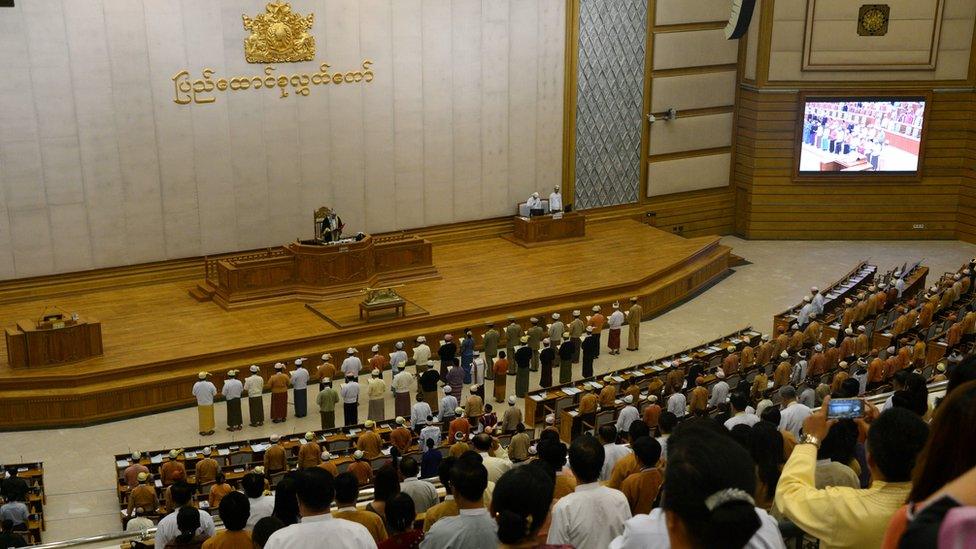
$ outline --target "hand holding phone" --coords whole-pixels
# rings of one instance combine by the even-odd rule
[[[827,419],[854,419],[863,417],[864,413],[864,402],[860,399],[855,398],[851,399],[831,399],[828,404]]]

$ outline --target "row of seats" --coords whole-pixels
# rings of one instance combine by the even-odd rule
[[[0,465],[0,484],[2,484],[4,505],[11,504],[16,506],[20,502],[27,506],[28,520],[25,525],[15,525],[15,531],[25,538],[27,542],[33,545],[42,543],[42,533],[46,527],[43,509],[46,499],[44,488],[43,469],[43,463],[20,463]]]

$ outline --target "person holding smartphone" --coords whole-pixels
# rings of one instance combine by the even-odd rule
[[[821,408],[804,419],[801,438],[783,469],[776,491],[774,503],[780,512],[809,534],[819,538],[825,548],[878,547],[883,540],[888,521],[905,500],[911,488],[911,475],[917,456],[925,444],[929,427],[915,414],[907,410],[896,408],[879,415],[873,405],[860,401],[860,405],[844,402],[833,406],[835,415],[850,416],[859,412],[863,415],[855,421],[870,423],[867,441],[867,460],[873,482],[866,490],[836,486],[818,490],[814,484],[818,448],[837,419],[830,417],[831,399],[827,396]]]

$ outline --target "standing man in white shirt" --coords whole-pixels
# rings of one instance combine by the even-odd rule
[[[330,548],[347,549],[376,549],[376,543],[366,527],[358,523],[333,517],[330,512],[332,501],[334,497],[334,480],[331,474],[321,468],[313,467],[298,472],[297,492],[301,521],[274,532],[265,544],[265,549],[317,549],[327,544]]]
[[[825,300],[818,287],[811,287],[811,294],[812,296],[811,301],[813,308],[814,313],[818,316],[823,316]]]
[[[294,361],[296,368],[291,374],[290,378],[290,382],[293,387],[294,403],[295,413],[296,417],[301,418],[307,416],[307,385],[309,378],[309,371],[303,366],[304,358],[299,358]]]
[[[340,389],[340,398],[342,398],[344,415],[343,422],[344,426],[354,425],[358,423],[358,404],[360,388],[356,376],[348,373],[345,378],[345,382]]]
[[[244,529],[249,532],[252,531],[256,523],[262,518],[271,516],[274,506],[274,496],[264,496],[264,486],[265,480],[263,476],[254,472],[245,475],[241,482],[241,486],[244,493],[248,498],[250,506],[250,513]]]
[[[247,393],[248,399],[250,426],[254,427],[263,425],[264,419],[263,396],[264,381],[260,373],[260,368],[256,365],[251,365],[250,368],[251,375],[244,381],[244,389]]]
[[[359,375],[362,368],[362,362],[360,358],[356,356],[358,351],[355,348],[351,347],[347,349],[347,356],[341,364],[340,369],[343,373],[344,377],[348,377],[350,374],[358,378]]]
[[[217,393],[216,387],[208,379],[211,375],[207,372],[198,372],[198,380],[192,388],[192,393],[195,397],[197,401],[199,428],[199,434],[202,436],[208,436],[214,434],[215,425],[214,412],[214,397]]]
[[[439,500],[436,487],[431,483],[427,481],[419,479],[420,469],[419,465],[415,459],[409,456],[405,456],[400,462],[399,467],[400,472],[404,479],[400,486],[401,492],[405,493],[414,501],[416,513],[424,513],[431,507],[437,504]]]
[[[433,441],[435,447],[440,447],[442,440],[442,431],[439,425],[433,423],[434,418],[429,414],[426,419],[420,424],[422,427],[419,432],[418,441],[420,446],[426,448],[426,441],[429,440]]]
[[[725,373],[720,367],[715,373],[716,378],[720,380],[713,385],[710,397],[708,403],[709,407],[714,407],[727,401],[729,393],[729,386],[725,379]]]
[[[779,425],[779,429],[791,432],[798,440],[800,437],[800,431],[803,425],[804,420],[812,413],[810,408],[800,403],[796,402],[796,391],[794,387],[787,385],[778,390],[781,400],[781,419]]]
[[[619,301],[612,304],[613,311],[607,319],[607,326],[609,331],[608,342],[609,354],[620,354],[621,338],[621,330],[626,318],[624,314],[620,309]]]
[[[553,508],[551,525],[546,543],[571,545],[579,549],[606,548],[612,540],[623,532],[624,522],[632,516],[627,498],[622,492],[603,486],[598,482],[605,456],[603,447],[595,437],[585,434],[573,440],[569,450],[570,467],[577,480],[577,486],[574,492],[560,499]]]
[[[489,514],[483,503],[484,492],[488,486],[488,474],[479,457],[465,455],[458,459],[451,469],[450,476],[451,491],[459,511],[458,516],[449,516],[438,519],[429,530],[420,546],[421,549],[461,548],[466,549],[495,549],[499,546],[497,536],[497,523]]]
[[[395,349],[393,353],[390,353],[390,362],[392,373],[394,376],[405,368],[408,358],[407,354],[404,350],[404,342],[399,341],[396,342],[394,347]]]
[[[227,378],[222,386],[221,393],[226,401],[227,427],[228,431],[242,430],[243,426],[241,399],[244,388],[242,383],[237,379],[238,371],[232,370],[227,373]]]
[[[459,405],[457,398],[451,394],[452,387],[448,385],[443,386],[444,396],[440,401],[439,406],[438,421],[444,423],[448,423],[456,417],[455,411]]]
[[[411,409],[410,416],[410,425],[416,432],[420,432],[431,420],[427,418],[432,418],[432,411],[429,404],[424,399],[422,394],[418,393],[416,396],[416,401]]]
[[[387,387],[385,382],[381,377],[381,373],[377,368],[371,371],[371,377],[368,383],[367,389],[368,403],[368,419],[375,421],[380,421],[384,419],[385,415],[385,398],[387,391]]]
[[[616,426],[617,432],[629,432],[631,423],[640,419],[640,415],[634,403],[634,399],[633,395],[626,395],[623,399],[625,406],[620,411],[617,418]]]
[[[414,375],[407,371],[405,367],[393,376],[391,384],[395,399],[395,415],[401,417],[411,416],[410,391],[414,377]]]
[[[556,213],[562,211],[563,208],[561,192],[560,188],[558,186],[553,188],[553,192],[549,196],[549,208],[551,213]]]
[[[473,438],[472,443],[476,452],[482,457],[482,463],[488,472],[488,480],[493,483],[498,481],[501,476],[513,467],[512,462],[508,459],[496,457],[489,454],[492,443],[492,437],[488,434],[483,432],[478,434]]]
[[[417,374],[419,374],[426,370],[431,356],[431,352],[430,347],[426,344],[426,340],[425,336],[419,336],[415,339],[417,344],[413,349],[413,354],[412,358],[417,369]]]
[[[667,411],[673,413],[677,418],[681,418],[685,416],[687,412],[687,400],[684,394],[680,390],[673,393],[668,399],[666,407]]]
[[[756,415],[747,411],[748,405],[748,394],[738,390],[731,394],[730,399],[731,409],[733,416],[724,422],[725,428],[731,431],[734,426],[742,424],[751,427],[760,421],[760,418]]]
[[[184,481],[179,481],[170,486],[170,493],[175,509],[158,522],[155,538],[155,549],[163,549],[169,544],[176,540],[180,533],[177,523],[177,516],[180,509],[191,504],[194,489]],[[212,537],[215,533],[215,527],[211,515],[203,510],[199,510],[200,518],[200,526],[195,533],[195,538],[199,539]]]
[[[601,469],[599,480],[604,481],[609,480],[614,467],[619,460],[631,452],[627,445],[617,444],[617,438],[618,432],[614,424],[605,424],[600,427],[599,432],[599,438],[603,446],[605,455],[603,465]]]

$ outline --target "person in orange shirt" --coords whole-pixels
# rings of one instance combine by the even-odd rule
[[[245,528],[250,513],[250,504],[247,497],[243,493],[231,492],[224,496],[219,503],[218,513],[224,525],[224,529],[203,542],[202,549],[249,549],[254,546],[250,535]]]
[[[661,406],[657,404],[658,398],[656,395],[652,394],[648,398],[648,405],[644,408],[642,416],[643,421],[653,433],[657,428],[660,416],[662,412]]]
[[[265,470],[270,474],[288,469],[286,451],[279,435],[273,433],[270,437],[271,446],[265,452],[263,462]]]
[[[600,339],[602,330],[606,322],[606,317],[601,314],[601,306],[595,304],[592,308],[593,315],[587,317],[587,326],[592,328],[592,334],[596,339],[596,346],[597,350],[595,356],[597,358],[599,357]]]
[[[220,470],[220,465],[216,460],[211,457],[212,449],[208,446],[202,449],[201,453],[205,456],[202,460],[198,461],[194,469],[195,481],[197,485],[207,484],[212,482],[216,479],[217,474]]]
[[[305,441],[299,450],[297,465],[299,469],[318,466],[320,462],[320,456],[322,451],[320,446],[316,441],[316,435],[312,432],[307,432],[304,437]]]
[[[599,396],[599,403],[601,407],[606,409],[614,407],[617,392],[617,388],[615,382],[611,376],[607,376],[603,378],[604,387],[601,390]]]
[[[449,423],[449,429],[448,440],[455,440],[457,433],[463,433],[465,441],[470,433],[471,424],[468,418],[467,418],[463,408],[459,407],[455,410],[457,417]]]
[[[333,456],[327,451],[323,451],[321,455],[320,454],[321,461],[318,466],[318,467],[323,469],[327,471],[335,477],[339,474],[336,465],[332,462]]]
[[[356,450],[353,455],[355,461],[349,465],[347,471],[356,476],[360,486],[361,486],[371,483],[374,476],[373,470],[369,462],[361,450]]]
[[[638,472],[630,474],[622,483],[620,489],[627,498],[633,515],[650,513],[654,502],[663,483],[663,474],[657,467],[662,451],[660,443],[656,440],[648,436],[637,438],[630,446],[640,468]]]
[[[182,452],[177,449],[170,450],[169,460],[160,466],[160,479],[163,486],[167,486],[177,481],[186,479],[186,470],[184,465],[178,458]]]
[[[278,423],[286,421],[287,415],[287,400],[290,377],[284,373],[285,365],[282,363],[276,363],[274,367],[276,372],[269,380],[268,384],[271,389],[271,404],[270,415],[273,423]]]
[[[493,395],[496,403],[501,403],[505,400],[507,380],[507,374],[509,366],[509,362],[506,351],[498,351],[498,359],[495,360],[493,365],[494,379]]]
[[[390,433],[390,441],[392,446],[395,447],[400,451],[401,455],[406,453],[409,449],[412,443],[412,433],[406,426],[406,422],[405,418],[397,416],[394,422],[399,426]]]
[[[331,361],[333,355],[326,353],[321,356],[323,363],[317,369],[317,377],[319,381],[319,391],[323,390],[326,386],[325,381],[334,379],[336,376],[337,368]]]
[[[209,508],[211,509],[218,508],[223,498],[234,491],[233,487],[227,483],[223,472],[218,472],[216,478],[214,485],[211,488],[208,495]]]
[[[377,544],[387,539],[387,533],[383,519],[378,514],[368,511],[361,510],[356,507],[359,495],[359,489],[358,480],[355,475],[348,473],[342,473],[336,477],[334,482],[336,510],[331,513],[334,518],[346,520],[360,524],[366,528]]]
[[[365,430],[360,433],[356,445],[357,449],[364,453],[365,459],[370,460],[380,456],[382,453],[381,449],[383,445],[381,437],[375,431],[375,422],[372,420],[367,420],[364,424]]]
[[[700,376],[695,379],[696,387],[691,391],[689,401],[689,408],[692,415],[703,416],[707,414],[708,401],[709,395],[708,391],[704,386],[705,382],[705,378]]]
[[[578,408],[582,421],[587,424],[594,425],[597,410],[598,400],[599,400],[596,394],[591,391],[585,391],[580,398]]]

